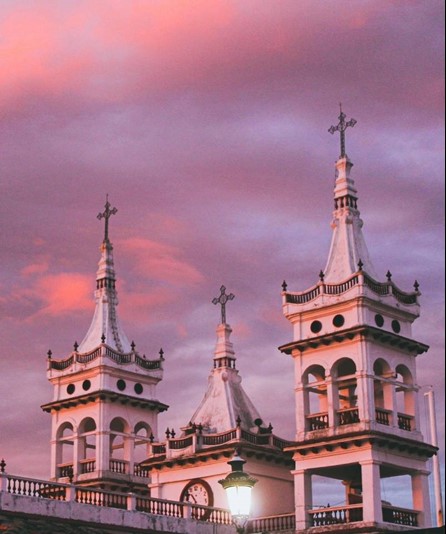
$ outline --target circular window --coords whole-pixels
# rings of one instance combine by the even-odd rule
[[[333,318],[333,325],[336,327],[341,327],[344,325],[345,321],[344,316],[339,314]]]
[[[395,333],[399,333],[401,329],[401,327],[399,321],[395,320],[393,320],[391,324],[392,328],[392,329]]]
[[[74,393],[75,389],[75,385],[73,384],[69,384],[67,387],[67,393],[71,395],[72,394]]]
[[[90,389],[91,385],[91,384],[90,380],[84,380],[84,382],[82,384],[82,388],[86,391]]]
[[[375,322],[378,327],[382,327],[384,324],[384,319],[382,315],[380,314],[376,314],[375,317]]]
[[[126,382],[122,379],[119,379],[117,382],[117,388],[121,391],[125,390],[126,386]]]
[[[320,332],[322,328],[322,324],[321,322],[316,320],[312,322],[310,328],[313,333],[318,333]]]
[[[137,394],[141,394],[143,391],[143,387],[140,383],[136,383],[134,386],[134,390]]]

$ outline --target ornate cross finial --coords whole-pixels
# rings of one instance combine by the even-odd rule
[[[345,146],[345,131],[347,127],[353,127],[358,122],[353,118],[347,122],[345,120],[346,116],[342,110],[342,105],[340,102],[340,114],[338,118],[340,122],[335,126],[331,126],[328,130],[329,133],[334,134],[334,132],[339,131],[340,133],[340,137],[341,151],[340,158],[346,157]]]
[[[107,194],[106,198],[105,211],[102,213],[98,213],[97,217],[100,221],[103,217],[105,220],[105,229],[104,242],[108,242],[108,224],[109,218],[113,215],[117,213],[117,208],[113,207],[111,209],[111,205],[108,200],[108,194]]]
[[[221,293],[219,297],[214,298],[212,301],[213,304],[220,304],[221,306],[221,311],[222,323],[225,324],[226,322],[226,314],[225,307],[228,300],[233,300],[235,297],[235,295],[231,293],[228,295],[225,294],[226,289],[224,285],[222,285],[220,289]]]

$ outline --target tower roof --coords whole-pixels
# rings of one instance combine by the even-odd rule
[[[214,304],[220,303],[222,308],[222,322],[216,327],[217,339],[213,360],[214,364],[208,382],[208,388],[203,399],[191,419],[192,424],[201,425],[205,433],[218,433],[227,431],[239,425],[246,430],[258,428],[262,423],[259,413],[241,386],[242,379],[236,367],[236,357],[230,337],[232,330],[226,319],[225,303],[234,298],[234,294],[225,295],[225,286],[221,286],[221,296],[212,300]]]
[[[345,122],[346,117],[341,107],[338,126],[330,126],[329,132],[333,134],[336,130],[340,132],[341,151],[340,156],[335,165],[336,169],[336,178],[334,192],[334,208],[332,226],[333,234],[327,263],[323,273],[325,281],[329,283],[335,283],[345,280],[358,270],[358,264],[361,264],[362,269],[373,278],[377,279],[373,265],[370,259],[362,231],[363,222],[360,217],[360,213],[357,207],[358,196],[354,181],[349,175],[353,164],[348,157],[345,150],[345,131],[348,127],[352,127],[358,122],[354,119]]]
[[[96,306],[93,318],[87,334],[79,346],[79,352],[87,352],[97,347],[102,343],[105,343],[113,349],[121,353],[129,353],[132,349],[131,345],[120,324],[118,317],[116,308],[118,304],[117,292],[115,288],[116,277],[113,258],[113,247],[108,236],[108,228],[109,218],[117,212],[117,208],[112,208],[107,198],[104,212],[98,214],[98,219],[104,219],[105,223],[105,227],[104,238],[100,248],[101,255],[96,276],[96,289],[95,294]]]

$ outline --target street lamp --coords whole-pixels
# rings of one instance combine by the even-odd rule
[[[251,505],[251,493],[253,487],[258,480],[243,471],[243,465],[247,462],[240,457],[236,451],[233,457],[228,463],[232,467],[232,471],[223,479],[218,481],[222,486],[226,492],[228,499],[231,515],[238,534],[243,534],[245,531],[245,527],[249,517]]]

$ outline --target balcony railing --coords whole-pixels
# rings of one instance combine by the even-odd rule
[[[338,425],[340,426],[354,424],[360,422],[359,416],[359,412],[358,408],[348,408],[337,411],[338,419]]]
[[[94,459],[84,459],[79,462],[80,464],[80,474],[93,473],[96,469],[96,460]]]
[[[330,507],[315,509],[309,511],[310,519],[310,525],[314,527],[320,527],[339,524],[343,524],[355,522],[363,520],[363,507],[362,503],[357,505],[352,505],[336,507]]]
[[[109,466],[111,471],[115,473],[126,474],[128,473],[129,463],[128,461],[117,459],[110,459]]]
[[[406,414],[399,413],[397,414],[398,420],[398,427],[403,430],[410,431],[412,430],[414,417]]]
[[[383,425],[389,426],[390,424],[390,420],[392,412],[391,410],[387,410],[382,408],[376,408],[375,410],[375,414],[376,422]]]
[[[383,519],[384,521],[389,523],[407,526],[411,526],[415,527],[418,526],[418,512],[411,510],[407,509],[388,506],[387,505],[382,507]]]
[[[308,430],[311,431],[323,429],[330,427],[329,426],[328,412],[323,412],[316,414],[312,414],[307,417]]]
[[[253,519],[249,520],[246,529],[247,534],[270,532],[276,532],[295,529],[295,513],[290,514],[286,514]]]

